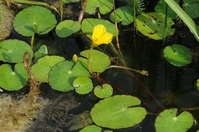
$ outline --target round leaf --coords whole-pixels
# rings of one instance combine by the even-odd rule
[[[93,87],[93,84],[90,78],[86,77],[80,77],[76,78],[73,82],[73,85],[75,88],[76,93],[81,94],[87,94],[92,91]]]
[[[110,97],[113,93],[113,89],[111,85],[107,84],[103,84],[102,87],[100,86],[99,85],[94,88],[94,94],[99,98],[105,98]]]
[[[100,13],[104,15],[108,13],[112,10],[114,5],[113,6],[113,1],[111,0],[87,0],[87,4],[86,7],[85,12],[92,15],[93,13],[94,15],[97,9],[98,9]]]
[[[137,28],[142,34],[146,36],[155,40],[159,40],[165,38],[165,37],[173,35],[175,30],[176,29],[170,27],[174,24],[174,23],[171,18],[167,17],[167,20],[165,20],[165,15],[161,13],[158,13],[155,12],[151,13],[143,13],[137,16],[136,20]],[[167,26],[165,29],[165,21]]]
[[[193,117],[189,112],[185,111],[181,113],[178,116],[177,113],[177,109],[173,108],[175,109],[167,109],[160,113],[157,117],[155,122],[155,126],[156,132],[187,132],[188,129],[193,125],[193,121],[194,121]]]
[[[76,77],[82,76],[86,77],[90,76],[89,72],[88,71],[82,63],[80,62],[75,63],[71,61],[63,61],[54,66],[51,70],[49,74],[49,84],[51,85],[52,89],[64,92],[66,92],[74,89],[72,83]]]
[[[132,96],[124,95],[115,95],[117,96],[110,97],[100,101],[92,108],[90,113],[92,120],[93,118],[94,123],[100,126],[108,128],[117,129],[130,127],[135,125],[141,122],[145,117],[147,113],[145,109],[146,108],[140,107],[137,106],[140,105],[140,100],[137,98]]]
[[[166,60],[171,64],[175,66],[179,66],[178,67],[186,65],[190,63],[191,63],[192,59],[192,55],[190,50],[184,46],[182,45],[177,44],[173,44],[173,45],[165,47],[163,51],[163,55]]]
[[[44,7],[38,6],[32,6],[27,8],[26,8],[19,12],[14,19],[13,24],[16,31],[20,34],[24,36],[33,36],[33,34],[45,34],[47,33],[54,28],[57,22],[55,17],[51,12],[51,11]]]
[[[28,52],[32,58],[33,54],[33,52],[31,48],[26,42],[18,40],[13,39],[11,40],[5,40],[1,42],[0,43],[0,60],[5,62],[14,63],[23,62],[23,57],[25,52]]]
[[[78,59],[83,62],[87,65],[87,59],[84,59],[87,58],[88,58],[88,57],[90,53],[90,67],[92,71],[92,72],[96,72],[101,73],[106,70],[106,69],[110,64],[110,58],[105,54],[104,53],[97,50],[91,50],[93,51],[87,50],[85,50],[81,52],[80,55],[84,57],[86,57],[85,58],[80,57]]]
[[[81,28],[83,33],[87,35],[90,39],[93,31],[94,26],[99,25],[97,24],[101,24],[104,25],[109,33],[113,34],[113,36],[115,36],[119,33],[118,32],[115,28],[115,25],[109,21],[102,19],[87,18],[83,20],[82,23],[82,28]]]
[[[90,125],[86,127],[85,127],[81,130],[79,131],[82,132],[101,132],[102,130],[103,129],[95,125]]]
[[[42,82],[48,82],[49,72],[53,66],[57,64],[57,63],[66,60],[62,57],[58,56],[46,56],[41,58],[40,58],[36,64],[32,66],[31,71],[36,80]]]
[[[66,20],[61,22],[56,26],[55,32],[56,31],[57,36],[61,37],[59,38],[64,38],[69,36],[73,34],[74,33],[75,33],[80,30],[81,26],[79,22],[75,21],[77,22],[70,20]]]
[[[6,90],[11,91],[19,90],[19,89],[23,88],[26,84],[28,80],[29,77],[27,72],[24,67],[23,63],[19,63],[14,66],[14,72],[12,68],[9,64],[4,64],[0,66],[0,87],[1,87]]]
[[[112,12],[110,16],[110,18],[112,22],[116,22],[114,21],[117,20],[115,21],[119,23],[120,21],[122,25],[128,25],[132,23],[134,19],[133,15],[133,11],[132,8],[131,8],[128,6],[122,6],[124,7],[120,7],[115,10],[115,12]]]

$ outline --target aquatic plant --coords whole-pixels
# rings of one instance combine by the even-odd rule
[[[167,109],[162,106],[147,88],[141,91],[146,92],[156,103],[158,108],[153,109],[146,98],[138,95],[124,95],[124,92],[112,84],[107,80],[103,80],[102,75],[112,68],[123,70],[136,80],[136,77],[130,72],[133,72],[148,76],[147,70],[129,68],[122,65],[123,61],[122,54],[119,43],[118,36],[121,31],[118,23],[125,25],[130,25],[134,22],[134,28],[141,33],[143,38],[148,38],[156,40],[163,40],[167,37],[172,36],[176,30],[173,27],[175,18],[171,18],[166,14],[158,12],[158,7],[155,12],[144,12],[144,1],[140,0],[133,1],[132,6],[124,6],[113,10],[115,4],[110,0],[86,0],[82,2],[82,6],[85,5],[84,11],[90,15],[97,14],[95,18],[83,18],[82,13],[80,21],[70,20],[62,20],[63,10],[65,1],[60,1],[60,14],[52,13],[44,4],[31,1],[32,5],[37,4],[37,6],[32,6],[21,10],[15,17],[13,22],[13,26],[16,32],[22,36],[29,37],[30,42],[25,42],[21,40],[12,39],[8,39],[0,42],[0,60],[3,64],[0,65],[0,86],[3,90],[10,91],[14,91],[22,89],[28,85],[31,90],[27,96],[27,102],[23,102],[23,105],[18,105],[21,109],[25,103],[33,104],[40,92],[40,83],[47,83],[54,90],[61,92],[75,91],[75,93],[82,96],[86,96],[91,93],[96,99],[94,106],[87,112],[75,115],[68,115],[69,111],[79,105],[72,97],[69,101],[57,99],[54,103],[46,107],[46,113],[42,119],[38,119],[39,125],[45,117],[46,122],[44,127],[41,126],[37,129],[53,131],[57,130],[62,131],[61,127],[69,127],[70,131],[86,127],[79,131],[89,131],[94,130],[99,131],[103,128],[112,130],[133,127],[139,124],[151,114],[156,114],[157,116],[153,124],[157,132],[164,131],[160,128],[168,127],[168,124],[174,124],[169,127],[171,132],[179,130],[183,132],[187,131],[193,125],[194,116],[185,109],[177,108]],[[73,58],[60,54],[53,55],[48,52],[48,45],[44,43],[37,45],[36,39],[43,35],[49,34],[53,35],[52,39],[57,39],[58,36],[61,40],[71,37],[84,37],[88,41],[88,45],[78,53],[74,53]],[[163,48],[163,57],[168,63],[176,67],[180,67],[188,65],[192,62],[192,55],[189,49],[179,44],[172,44]],[[191,30],[197,39],[197,28],[195,24],[177,5],[177,15],[183,19],[185,23]],[[101,18],[109,12],[111,21]],[[14,118],[8,119],[14,122],[17,115],[23,114],[19,112],[15,115],[11,114]],[[13,0],[13,2],[23,3],[26,1],[20,0]],[[113,55],[107,52],[105,48],[110,48]],[[16,105],[13,105],[12,114],[15,110]],[[56,19],[57,16],[61,18],[61,22]],[[56,10],[47,4],[50,9]],[[74,117],[68,124],[66,122]],[[53,122],[57,124],[54,127],[52,124]],[[170,5],[172,10],[175,7]],[[176,113],[178,109],[181,113]],[[142,84],[139,88],[144,87]],[[5,110],[10,107],[6,106]],[[161,4],[156,6],[162,6]]]

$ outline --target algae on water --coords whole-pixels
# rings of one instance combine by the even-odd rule
[[[30,123],[42,110],[48,103],[49,102],[48,99],[44,99],[41,97],[35,97],[33,100],[28,98],[28,96],[23,95],[19,98],[21,99],[15,99],[8,94],[1,94],[0,97],[0,132],[22,132],[28,128],[30,124]]]
[[[12,10],[9,9],[3,2],[4,1],[0,1],[0,41],[4,39],[9,36],[9,35],[12,30],[12,28],[13,16],[14,18]]]

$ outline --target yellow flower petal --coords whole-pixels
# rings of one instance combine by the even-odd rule
[[[106,33],[97,39],[98,40],[94,42],[93,45],[96,46],[100,45],[101,44],[108,44],[112,41],[113,35],[112,34],[107,32],[108,33]]]
[[[106,33],[106,27],[103,25],[98,25],[94,27],[92,35],[92,40],[96,40],[104,34]]]
[[[98,24],[100,25],[95,26],[93,30],[92,39],[92,46],[97,46],[103,44],[107,44],[111,42],[113,37],[113,36],[112,34],[107,32],[106,29],[107,28],[103,25]]]

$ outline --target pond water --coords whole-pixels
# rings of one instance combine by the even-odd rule
[[[147,117],[139,124],[131,128],[116,130],[112,130],[115,132],[144,132],[148,131],[152,132],[155,131],[154,124],[157,115],[163,110],[169,108],[178,108],[182,110],[189,110],[194,116],[196,121],[199,122],[199,113],[197,108],[199,107],[199,93],[196,88],[196,81],[199,76],[199,62],[197,49],[199,49],[198,43],[186,27],[179,28],[174,36],[166,39],[164,46],[162,40],[158,41],[152,40],[145,37],[133,30],[132,26],[121,27],[123,31],[121,32],[119,37],[120,41],[121,49],[128,67],[141,70],[147,70],[149,74],[147,77],[130,71],[118,69],[110,69],[100,75],[102,80],[112,85],[114,89],[114,94],[126,94],[135,96],[142,100],[142,106],[146,108],[148,113]],[[31,132],[59,132],[80,131],[75,129],[88,125],[87,123],[93,123],[90,121],[84,121],[89,119],[89,111],[99,99],[92,94],[82,96],[78,95],[74,92],[63,93],[52,90],[48,84],[41,84],[40,88],[42,92],[41,96],[46,102],[37,115],[30,123],[28,128],[24,131]],[[50,34],[38,36],[36,40],[40,43],[50,44],[48,45],[52,50],[52,54],[55,53],[63,56],[66,58],[72,58],[73,54],[78,54],[83,49],[88,46],[87,40],[83,37],[77,37],[77,36],[64,39],[57,38],[53,33],[48,33]],[[164,60],[162,56],[162,51],[165,46],[174,43],[180,43],[192,49],[194,56],[193,62],[189,65],[182,67],[174,67]],[[29,38],[22,37],[13,31],[9,38],[15,38],[29,41]],[[28,90],[26,89],[21,91],[13,93],[7,92],[13,96],[14,96],[26,93]],[[194,132],[199,128],[199,124],[195,124],[188,132]],[[101,46],[102,50],[103,49],[111,55],[111,51],[105,47]],[[148,0],[148,4],[152,6],[153,2]],[[150,7],[149,11],[154,8]],[[5,98],[3,94],[1,98]],[[180,33],[183,36],[179,36]]]

